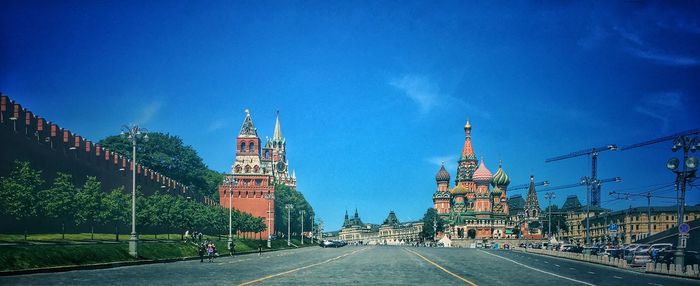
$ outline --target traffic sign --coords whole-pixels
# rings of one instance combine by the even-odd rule
[[[679,248],[686,248],[687,242],[687,238],[683,237],[682,237],[680,241],[680,245]]]
[[[684,224],[680,224],[678,230],[679,228],[679,232],[683,234],[687,234],[689,232],[690,228],[688,224],[686,223],[682,223]]]
[[[617,232],[618,228],[618,225],[614,223],[610,224],[609,228],[611,232]]]

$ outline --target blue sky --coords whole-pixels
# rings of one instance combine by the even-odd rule
[[[197,150],[211,169],[228,172],[234,159],[235,139],[248,107],[261,136],[272,136],[276,109],[280,111],[291,166],[297,173],[299,190],[305,194],[329,229],[339,229],[344,211],[358,209],[364,221],[380,223],[393,209],[401,220],[419,219],[430,205],[435,186],[434,176],[443,160],[453,178],[464,137],[463,126],[468,117],[472,124],[474,149],[493,173],[500,159],[513,184],[527,183],[530,173],[555,185],[574,183],[591,171],[586,157],[544,164],[546,158],[609,143],[624,145],[700,127],[700,35],[699,4],[690,2],[660,3],[569,3],[549,5],[517,1],[506,6],[489,2],[362,1],[263,1],[206,3],[170,1],[144,3],[140,1],[37,3],[30,1],[4,1],[0,6],[0,90],[38,114],[93,140],[117,133],[123,123],[138,123],[151,130],[176,134]],[[672,197],[674,175],[663,167],[672,154],[669,142],[628,151],[602,153],[598,171],[602,178],[621,176],[624,182],[603,187],[603,206],[617,209],[646,203],[644,199],[610,200],[608,190],[639,192],[658,189],[655,194]],[[584,187],[558,191],[554,203],[561,204],[569,193],[585,198]],[[700,203],[697,186],[687,193],[691,204]],[[674,200],[658,199],[657,204],[670,205]]]

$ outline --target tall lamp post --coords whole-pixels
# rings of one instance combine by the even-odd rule
[[[689,151],[694,153],[700,146],[700,137],[681,136],[674,140],[672,151],[675,152],[681,148],[683,151],[683,163],[677,158],[671,158],[667,163],[667,168],[676,174],[676,186],[678,201],[678,214],[677,212],[679,231],[678,242],[675,257],[675,264],[683,269],[684,265],[684,254],[685,244],[687,237],[680,233],[680,227],[684,222],[684,210],[686,186],[687,182],[691,182],[695,179],[698,162],[697,158],[688,156]],[[678,170],[681,163],[682,163],[682,170]]]
[[[271,238],[272,234],[271,229],[271,214],[272,216],[271,207],[271,202],[275,199],[274,194],[270,193],[264,195],[264,197],[268,202],[268,210],[267,215],[268,213],[267,220],[268,230],[267,247],[271,249]]]
[[[229,189],[228,187],[229,197],[229,232],[228,236],[227,245],[232,246],[233,241],[232,230],[232,197],[233,189],[239,180],[235,179],[232,180],[229,178],[226,179],[226,185],[227,183],[230,187]]]
[[[287,242],[287,246],[291,246],[291,209],[293,209],[293,205],[291,204],[286,204],[284,208],[288,210],[288,229]]]
[[[551,230],[551,201],[556,197],[554,192],[548,192],[545,194],[545,198],[548,199],[549,203],[548,210],[549,208],[548,217],[548,237],[550,240],[552,235]],[[548,243],[548,249],[551,249],[551,243]]]
[[[303,239],[304,231],[304,216],[306,212],[302,209],[301,211],[300,209],[301,225],[301,232],[300,236],[301,244],[302,246],[304,243]]]
[[[132,214],[132,229],[129,242],[129,254],[134,257],[138,257],[138,236],[136,232],[136,215],[135,211],[136,201],[136,162],[136,146],[138,141],[148,142],[147,130],[145,128],[141,128],[137,125],[130,126],[124,125],[121,130],[121,137],[126,139],[132,143]]]

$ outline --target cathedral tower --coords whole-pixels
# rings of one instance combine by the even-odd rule
[[[474,212],[491,212],[491,204],[489,188],[489,184],[492,178],[491,172],[487,169],[482,158],[480,165],[473,174],[473,179],[476,184],[477,188],[475,194],[475,201]]]
[[[445,214],[450,212],[450,204],[451,196],[449,191],[449,187],[450,175],[446,170],[443,163],[440,169],[435,177],[437,185],[437,189],[433,196],[434,206],[438,214]]]

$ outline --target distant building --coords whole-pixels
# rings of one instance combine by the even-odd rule
[[[356,209],[353,218],[349,218],[347,210],[344,219],[344,224],[338,235],[339,239],[344,240],[350,243],[359,242],[366,244],[383,244],[392,245],[405,244],[419,241],[423,225],[423,222],[414,222],[400,223],[394,212],[391,210],[388,216],[381,225],[367,223],[363,223],[359,216],[358,212]]]
[[[492,175],[483,161],[478,161],[471,142],[471,125],[468,121],[464,127],[465,133],[465,139],[458,165],[454,188],[449,189],[450,175],[442,165],[436,176],[437,189],[433,195],[433,205],[440,217],[446,222],[444,233],[452,239],[471,239],[506,238],[517,237],[512,229],[517,228],[522,229],[519,234],[532,238],[541,238],[540,228],[529,228],[530,223],[539,221],[540,211],[533,179],[531,183],[527,200],[517,206],[515,212],[511,209],[511,204],[507,199],[507,190],[510,180],[500,164],[496,173]]]
[[[651,235],[678,227],[677,212],[677,206],[652,206],[651,208],[643,207],[636,207],[610,212],[604,212],[590,218],[591,238],[594,243],[620,242],[628,244],[648,237],[650,232]],[[684,213],[684,222],[690,222],[700,218],[700,206],[686,206]],[[618,230],[615,234],[611,233],[609,226],[613,223],[617,224]],[[649,213],[651,213],[651,225],[649,222]]]

